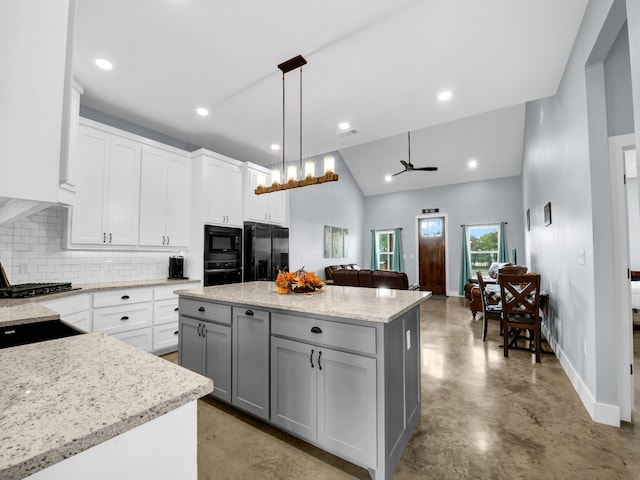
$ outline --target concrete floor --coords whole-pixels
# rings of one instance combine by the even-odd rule
[[[536,364],[528,352],[512,351],[507,359],[502,354],[497,321],[490,321],[487,343],[481,341],[482,320],[473,323],[466,300],[456,297],[445,299],[430,299],[421,306],[422,382],[422,418],[392,479],[538,479],[621,479],[640,480],[640,431],[632,424],[625,424],[620,428],[604,426],[592,421],[554,355],[543,355],[541,364]],[[322,451],[210,398],[198,402],[198,457],[199,479],[369,479],[365,470]],[[635,372],[640,371],[640,331],[635,331]],[[635,390],[636,413],[640,404],[640,391],[637,378]],[[164,357],[177,362],[175,353]]]

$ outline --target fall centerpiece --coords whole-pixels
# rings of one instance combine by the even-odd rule
[[[318,291],[324,286],[324,282],[313,272],[307,272],[302,269],[292,272],[286,272],[280,271],[277,276],[276,283],[278,287],[277,292],[280,293],[308,293]]]

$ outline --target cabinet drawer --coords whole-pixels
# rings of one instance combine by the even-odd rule
[[[144,289],[135,289],[117,290],[95,293],[93,297],[93,307],[96,308],[106,307],[120,305],[125,305],[144,302],[151,302],[153,299],[153,293],[152,289],[146,288]]]
[[[178,283],[172,284],[153,288],[153,296],[154,300],[176,299],[177,302],[178,295],[173,292],[180,290],[195,288],[201,285],[199,282],[182,282]]]
[[[154,318],[153,322],[154,326],[176,322],[178,321],[178,298],[174,299],[154,301]]]
[[[320,344],[344,350],[376,355],[376,327],[371,327],[313,319],[305,317],[273,313],[271,323],[272,334],[304,341],[309,343]],[[311,329],[318,329],[318,333],[313,333]]]
[[[181,298],[179,302],[179,307],[180,315],[184,315],[199,319],[212,321],[220,323],[231,324],[231,306],[218,304],[209,302],[190,299]]]
[[[152,305],[149,301],[148,303],[141,303],[124,307],[123,306],[109,307],[94,310],[94,331],[110,334],[127,331],[144,327],[151,327],[152,323]]]
[[[90,310],[90,294],[84,293],[85,294],[70,295],[70,296],[39,302],[40,304],[57,312],[62,317],[78,312]]]
[[[117,333],[113,335],[113,337],[123,341],[135,347],[148,352],[151,352],[152,348],[152,327],[144,328],[130,331]]]
[[[153,327],[153,351],[173,347],[178,347],[179,331],[179,326],[178,321],[167,324]]]

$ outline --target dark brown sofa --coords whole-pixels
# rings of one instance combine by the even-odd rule
[[[408,277],[405,272],[380,270],[360,269],[357,265],[351,264],[347,267],[333,265],[325,268],[325,273],[327,280],[332,281],[334,285],[379,288],[400,289],[405,290],[409,289]]]

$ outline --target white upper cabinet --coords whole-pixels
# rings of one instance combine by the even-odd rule
[[[69,246],[93,245],[116,246],[124,246],[137,245],[138,239],[139,186],[140,178],[140,144],[128,139],[102,130],[89,125],[89,121],[85,121],[78,128],[77,161],[75,166],[76,188],[76,205],[70,209],[69,236]]]
[[[267,185],[270,185],[270,171],[260,166],[247,163],[245,170],[245,219],[248,221],[253,221],[283,225],[286,224],[286,207],[288,196],[287,191],[281,191],[257,195],[254,192],[258,184],[258,179],[259,175],[264,175]]]
[[[206,150],[198,150],[194,155],[194,204],[202,204],[201,218],[195,220],[199,224],[212,224],[237,227],[243,224],[242,172],[240,166],[240,162]]]
[[[165,247],[188,247],[190,232],[190,216],[191,196],[190,189],[191,177],[190,158],[163,149],[145,145],[142,149],[141,173],[140,214],[140,234],[139,242],[140,246]]]

